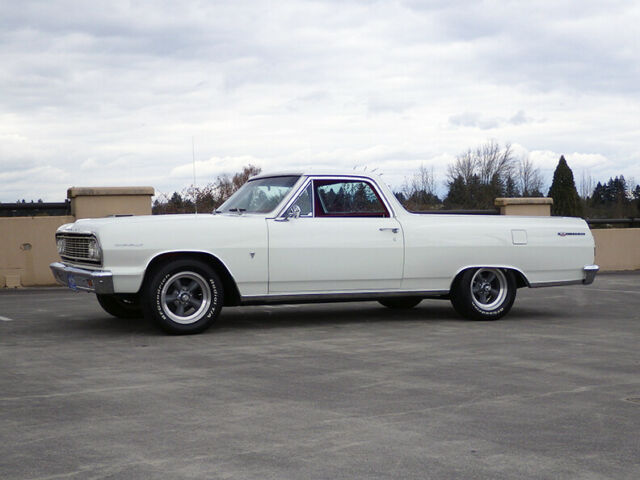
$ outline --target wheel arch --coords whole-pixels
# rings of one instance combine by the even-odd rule
[[[450,291],[454,288],[461,276],[467,271],[472,269],[487,268],[495,268],[510,271],[514,276],[516,283],[516,288],[530,287],[530,284],[524,273],[519,269],[515,267],[507,265],[498,265],[485,264],[481,265],[470,265],[462,267],[457,271],[452,280],[450,284]]]
[[[140,290],[141,292],[155,271],[170,261],[181,259],[192,259],[201,261],[212,267],[219,276],[224,288],[224,306],[234,306],[240,304],[240,294],[236,283],[228,268],[220,259],[210,253],[191,251],[172,251],[159,254],[152,258],[146,267]]]

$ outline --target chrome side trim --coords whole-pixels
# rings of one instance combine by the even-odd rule
[[[111,271],[95,270],[90,270],[69,266],[59,262],[50,263],[50,268],[57,282],[73,290],[92,292],[100,294],[114,294],[113,277]]]
[[[279,210],[278,214],[274,217],[266,217],[275,219],[279,221],[286,219],[286,213],[289,209],[297,200],[304,192],[308,186],[312,181],[311,177],[307,177],[302,183],[299,188],[297,188],[291,197],[284,203],[284,207]],[[313,218],[315,209],[315,197],[312,190],[311,200],[312,204],[312,210],[310,216],[302,216],[298,218]]]
[[[290,198],[284,200],[280,205],[284,205],[275,216],[267,217],[271,219],[283,216],[287,210],[295,201],[311,181],[315,180],[363,180],[371,184],[389,213],[389,218],[396,218],[397,214],[378,183],[375,178],[359,175],[335,175],[309,174],[299,188],[297,188]],[[300,217],[303,218],[316,218],[315,214],[310,217]],[[312,198],[313,203],[315,196],[313,193]],[[315,204],[313,204],[314,211],[315,213]]]
[[[240,303],[242,305],[286,304],[320,303],[339,302],[366,301],[373,301],[384,298],[410,297],[433,298],[442,298],[448,296],[449,290],[417,291],[413,291],[371,292],[353,292],[343,293],[339,292],[327,293],[305,293],[299,294],[277,295],[243,296]]]
[[[583,284],[584,280],[569,280],[567,281],[559,281],[543,282],[531,283],[529,288],[539,288],[546,287],[561,286],[574,285]]]

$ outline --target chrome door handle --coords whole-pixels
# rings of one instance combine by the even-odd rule
[[[399,232],[399,228],[393,227],[383,227],[378,229],[380,230],[378,231],[390,231],[395,234]]]

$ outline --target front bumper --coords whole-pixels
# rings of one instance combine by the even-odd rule
[[[599,270],[599,266],[597,265],[588,265],[583,268],[583,271],[585,275],[585,276],[582,282],[584,285],[588,285],[593,283],[595,277]]]
[[[91,270],[74,267],[69,266],[59,262],[55,262],[50,265],[51,270],[57,282],[74,290],[93,292],[100,294],[114,294],[113,277],[111,271],[95,270]]]

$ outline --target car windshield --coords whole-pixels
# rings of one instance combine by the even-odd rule
[[[293,186],[300,177],[298,176],[279,176],[250,180],[246,183],[223,204],[215,212],[224,213],[230,212],[235,213],[268,213],[274,210],[286,195],[289,193]]]

